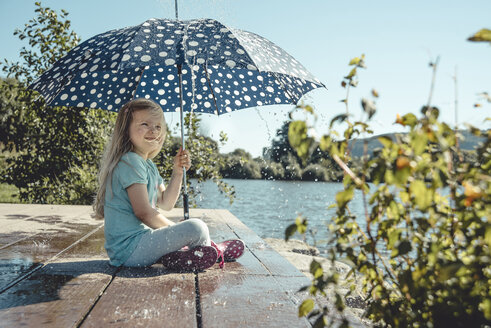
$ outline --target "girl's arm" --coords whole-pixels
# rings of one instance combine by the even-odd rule
[[[148,197],[147,186],[144,184],[140,184],[136,183],[126,188],[129,198],[130,202],[132,206],[135,216],[140,219],[143,223],[151,228],[156,229],[172,225],[175,223],[166,218],[157,210],[151,207]]]
[[[158,203],[159,207],[166,211],[173,209],[179,196],[182,184],[183,174],[183,167],[185,167],[187,171],[191,166],[191,162],[188,151],[181,148],[178,152],[174,159],[174,166],[171,178],[166,189],[162,183],[159,188],[160,193],[158,199]]]

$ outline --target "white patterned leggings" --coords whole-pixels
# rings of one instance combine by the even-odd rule
[[[207,225],[200,219],[193,218],[188,220],[180,222],[174,225],[163,228],[149,230],[143,234],[135,250],[124,264],[124,266],[133,267],[139,267],[152,265],[160,258],[164,255],[178,250],[185,246],[192,248],[198,246],[210,246],[211,242]]]

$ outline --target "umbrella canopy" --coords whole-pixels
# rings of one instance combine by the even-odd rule
[[[96,108],[117,111],[127,102],[135,98],[147,98],[158,102],[165,112],[181,112],[181,136],[184,149],[183,110],[199,113],[212,113],[218,115],[244,108],[274,104],[296,104],[303,95],[313,89],[325,86],[297,61],[274,43],[253,33],[230,28],[213,19],[203,19],[186,21],[163,19],[151,19],[137,26],[114,30],[94,36],[73,49],[29,86],[43,95],[48,105]],[[189,219],[188,198],[186,184],[186,172],[184,171],[183,196],[184,218]]]
[[[296,104],[303,95],[313,89],[325,86],[296,60],[282,49],[266,39],[253,33],[227,27],[214,19],[203,19],[183,21],[164,19],[150,19],[140,25],[106,32],[90,38],[73,49],[29,86],[42,94],[48,105],[96,108],[117,111],[125,103],[134,98],[149,98],[159,103],[166,112],[178,112],[182,103],[184,110],[218,115],[244,108],[274,104]],[[179,68],[182,67],[182,100],[180,96]]]

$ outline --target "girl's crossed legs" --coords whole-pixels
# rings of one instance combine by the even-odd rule
[[[190,219],[171,226],[154,230],[150,230],[143,234],[135,250],[124,264],[124,266],[135,267],[139,267],[152,265],[164,255],[179,250],[185,246],[192,248],[199,246],[210,246],[211,242],[207,225],[199,219]]]

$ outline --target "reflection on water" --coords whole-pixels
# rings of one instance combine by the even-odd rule
[[[17,278],[22,274],[32,269],[39,265],[34,263],[32,258],[28,255],[26,256],[16,252],[12,252],[13,253],[9,254],[12,257],[8,258],[0,259],[0,290],[4,289],[7,285]]]
[[[321,251],[326,250],[326,241],[329,236],[327,226],[335,213],[335,209],[328,209],[329,206],[335,203],[335,194],[343,188],[342,183],[288,181],[249,180],[223,179],[230,185],[235,187],[237,197],[231,206],[228,200],[221,194],[214,183],[209,181],[197,186],[198,196],[197,203],[199,208],[217,208],[229,210],[245,224],[263,238],[284,238],[284,232],[287,226],[294,222],[295,218],[300,214],[309,220],[309,226],[315,233],[315,238]],[[353,214],[361,218],[364,212],[362,198],[355,194],[354,199],[350,207]],[[309,244],[313,242],[312,238],[308,237]],[[359,223],[364,227],[363,221]],[[193,181],[193,186],[197,183]]]

